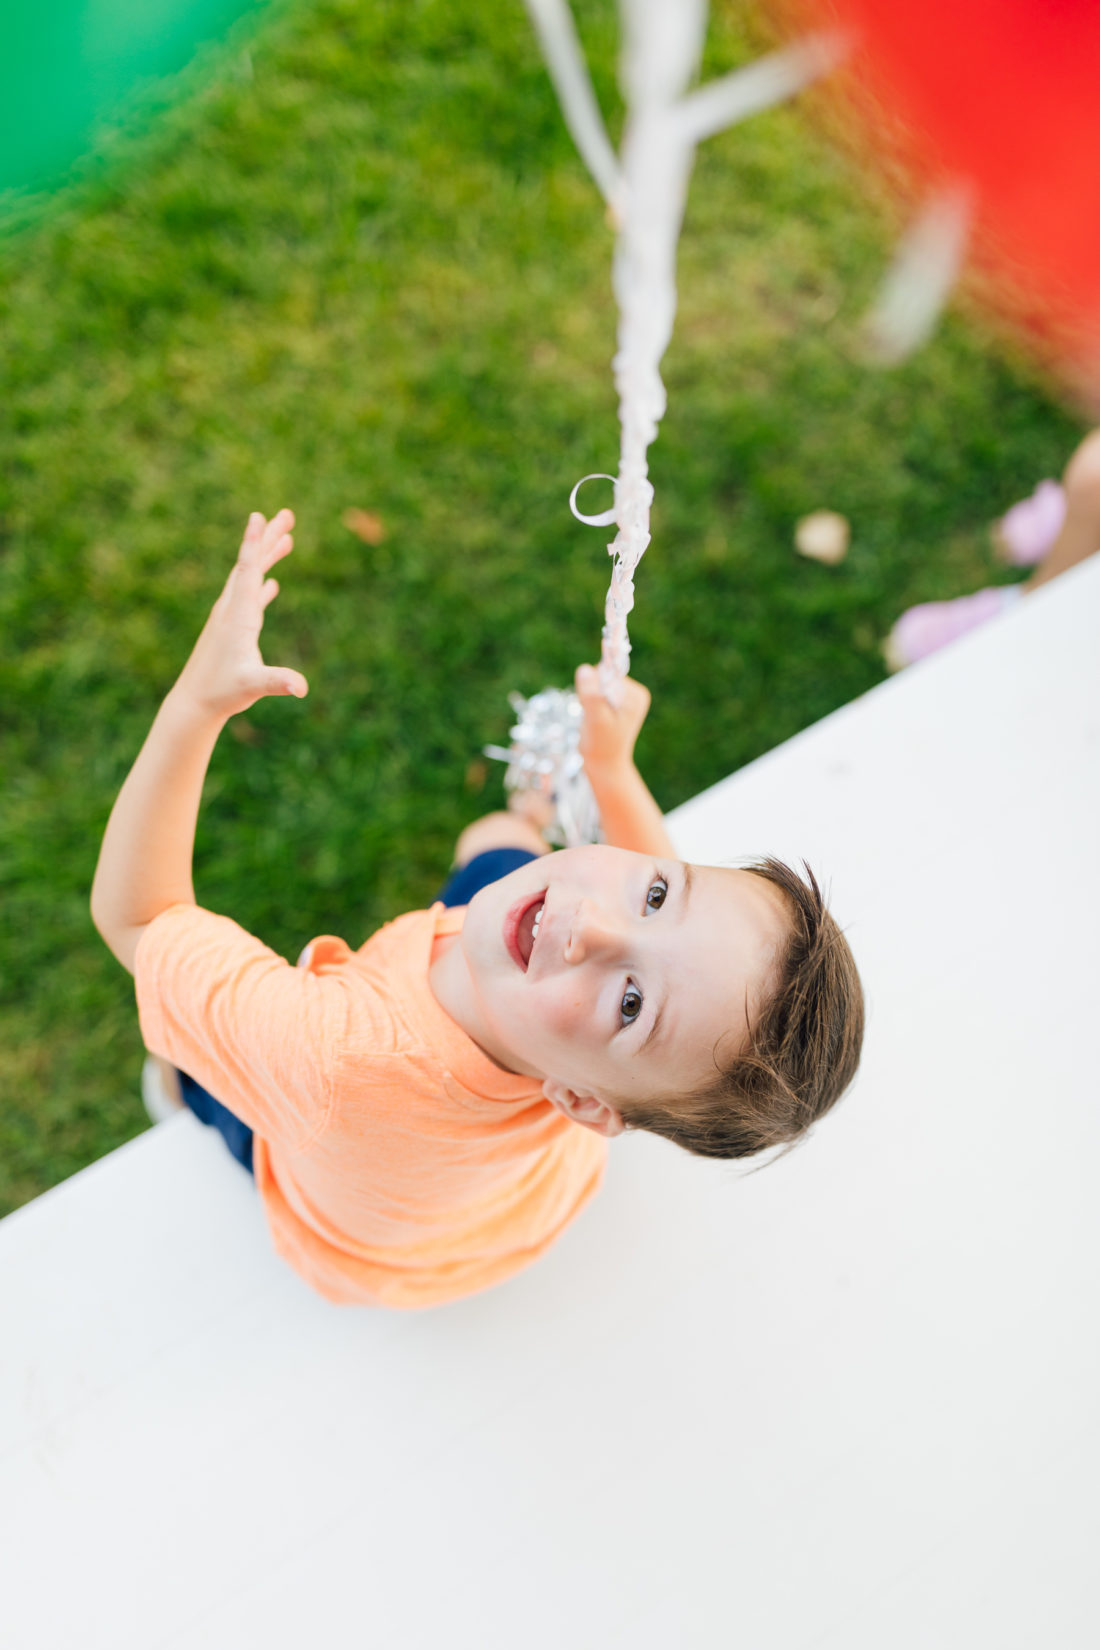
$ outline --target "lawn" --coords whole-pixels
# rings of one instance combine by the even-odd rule
[[[189,76],[169,114],[0,241],[0,883],[0,1211],[20,1204],[145,1127],[137,1086],[141,1052],[130,982],[93,934],[86,905],[99,840],[114,794],[228,567],[249,509],[295,508],[298,546],[267,628],[267,656],[310,675],[309,700],[268,702],[231,726],[214,760],[199,832],[197,894],[291,956],[317,931],[359,942],[380,922],[431,899],[461,825],[500,799],[499,771],[477,760],[481,744],[507,735],[507,693],[564,681],[598,647],[608,536],[579,526],[566,509],[573,481],[617,461],[609,228],[562,124],[519,0],[304,0],[271,8]],[[1035,372],[956,317],[910,365],[877,373],[862,360],[858,326],[889,251],[889,232],[854,175],[795,110],[783,109],[706,144],[695,174],[680,263],[681,313],[666,364],[670,408],[653,456],[653,544],[638,576],[634,668],[655,694],[640,756],[658,798],[671,807],[881,680],[880,639],[906,604],[991,582],[988,520],[1065,460],[1081,425]],[[794,555],[794,522],[818,506],[841,510],[854,525],[850,556],[833,570]],[[613,112],[614,9],[610,0],[577,0],[602,95]],[[707,74],[753,54],[744,5],[714,7]],[[371,544],[344,525],[349,508],[376,515],[385,537]]]

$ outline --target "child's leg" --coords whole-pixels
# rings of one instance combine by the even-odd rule
[[[951,600],[918,604],[898,618],[883,649],[889,668],[896,670],[922,659],[962,635],[997,616],[1018,600],[1100,550],[1100,430],[1094,430],[1079,445],[1064,472],[1065,517],[1060,530],[1041,564],[1023,585],[996,586]]]
[[[508,809],[491,813],[475,821],[461,833],[455,845],[453,871],[436,898],[447,906],[465,906],[480,889],[550,850],[539,832],[536,820],[548,818],[547,805],[539,798],[520,796]]]
[[[232,1155],[249,1173],[253,1173],[253,1131],[185,1072],[178,1070],[161,1057],[149,1054],[145,1060],[142,1073],[142,1097],[152,1123],[164,1121],[185,1107],[206,1124],[220,1133]]]
[[[185,1105],[204,1123],[220,1133],[231,1154],[249,1173],[253,1173],[253,1131],[194,1079],[181,1070],[179,1074],[181,1096]]]
[[[456,869],[462,868],[479,854],[503,848],[519,848],[536,855],[549,851],[534,821],[517,807],[489,813],[473,822],[463,830],[456,842],[453,862]]]
[[[1026,594],[1040,587],[1100,549],[1100,430],[1093,430],[1078,447],[1066,468],[1063,478],[1066,506],[1064,523],[1050,551],[1023,587]]]

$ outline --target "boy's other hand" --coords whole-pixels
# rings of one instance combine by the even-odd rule
[[[575,673],[575,685],[584,713],[580,742],[580,752],[590,777],[612,774],[632,764],[634,746],[650,706],[651,695],[644,685],[628,677],[623,681],[621,702],[617,707],[610,705],[601,690],[598,670],[590,665],[581,665]]]
[[[285,508],[269,521],[260,513],[251,514],[235,565],[199,637],[177,684],[204,711],[226,718],[245,710],[264,696],[285,695],[304,697],[309,690],[305,677],[295,669],[265,665],[258,645],[265,611],[279,591],[278,582],[267,575],[271,567],[293,549],[294,514]]]

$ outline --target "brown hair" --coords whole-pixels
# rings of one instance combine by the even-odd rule
[[[717,1080],[696,1093],[670,1101],[626,1102],[621,1113],[627,1126],[658,1133],[697,1155],[740,1159],[774,1146],[794,1143],[836,1103],[856,1073],[865,1023],[862,987],[848,943],[826,907],[814,874],[804,862],[805,880],[781,861],[768,857],[746,868],[781,891],[790,917],[789,937],[776,963],[776,984],[751,1025],[748,1046],[723,1067],[716,1056]]]

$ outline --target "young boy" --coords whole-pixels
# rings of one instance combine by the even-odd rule
[[[548,853],[531,824],[497,814],[463,832],[447,903],[391,922],[357,952],[330,936],[313,941],[295,969],[229,920],[197,907],[192,886],[193,837],[206,768],[224,722],[265,696],[308,692],[299,672],[264,665],[258,646],[264,611],[279,589],[269,570],[292,549],[290,511],[270,520],[252,515],[233,571],[119,795],[107,826],[92,893],[93,921],[115,955],[134,975],[145,1043],[180,1070],[184,1097],[253,1168],[277,1250],[320,1292],[335,1301],[422,1307],[457,1298],[508,1277],[543,1251],[598,1188],[608,1139],[628,1127],[647,1127],[707,1156],[736,1157],[796,1139],[841,1096],[858,1063],[864,1009],[854,962],[817,889],[774,860],[744,871],[681,864],[631,754],[649,704],[646,689],[630,682],[617,710],[599,695],[593,670],[577,673],[585,714],[582,750],[609,844]]]

